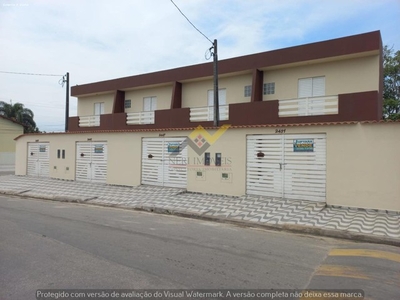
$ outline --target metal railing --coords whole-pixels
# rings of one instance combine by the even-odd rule
[[[206,107],[198,107],[190,108],[190,120],[191,122],[212,121],[214,118],[214,107],[212,106],[208,106]],[[229,105],[221,105],[220,107],[219,105],[219,110],[220,120],[228,120],[229,118]]]
[[[283,100],[279,100],[279,117],[305,116],[318,115],[323,115],[338,114],[338,95],[333,96],[313,97],[302,98]]]

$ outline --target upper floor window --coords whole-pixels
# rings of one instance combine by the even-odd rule
[[[124,103],[124,108],[131,108],[131,100],[125,100]]]
[[[157,108],[157,97],[147,97],[143,98],[143,111],[155,111]]]
[[[319,76],[321,77],[303,78],[298,80],[298,98],[311,97],[325,96],[325,76]]]
[[[271,82],[269,83],[264,83],[263,88],[263,93],[264,95],[275,94],[275,82]]]
[[[219,105],[226,105],[226,89],[219,89],[218,94]],[[214,106],[214,90],[208,90],[208,106]]]
[[[94,115],[100,115],[104,114],[104,102],[94,103]]]
[[[244,87],[244,97],[251,97],[252,90],[252,86],[250,85],[248,85]]]

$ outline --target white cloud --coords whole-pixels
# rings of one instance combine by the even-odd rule
[[[69,70],[72,85],[98,81],[205,62],[204,53],[212,45],[188,23],[169,0],[154,0],[150,1],[132,0],[107,1],[101,0],[92,1],[0,0],[0,42],[2,46],[0,70],[5,71],[64,74]],[[195,25],[211,39],[218,38],[220,59],[312,42],[381,29],[384,43],[395,44],[400,37],[397,29],[400,25],[398,18],[399,6],[398,1],[347,1],[312,1],[218,0],[173,0]],[[35,119],[42,130],[63,130],[64,112],[65,90],[58,85],[59,77],[47,77],[0,74],[0,100],[12,99],[23,103],[35,112]],[[71,97],[71,115],[76,114],[76,101]]]

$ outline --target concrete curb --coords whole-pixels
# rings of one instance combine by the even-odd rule
[[[0,191],[0,194],[13,196],[17,196],[25,198],[31,198],[45,200],[56,201],[60,202],[81,203],[86,203],[85,201],[96,199],[98,197],[84,198],[77,198],[72,196],[58,195],[54,195],[35,193],[29,193],[30,189],[26,191]]]
[[[202,214],[191,212],[178,211],[150,206],[139,206],[135,207],[118,204],[96,203],[86,202],[97,198],[98,197],[86,198],[80,198],[56,195],[51,196],[40,194],[24,194],[24,191],[20,194],[14,191],[0,191],[0,194],[30,198],[55,201],[87,204],[104,207],[117,208],[154,213],[166,215],[170,215],[194,219],[210,221],[221,223],[231,224],[242,227],[256,228],[268,230],[280,231],[317,236],[319,236],[363,242],[391,245],[391,246],[400,247],[400,239],[396,239],[388,237],[371,235],[369,234],[356,233],[342,230],[328,229],[312,226],[289,224],[274,224],[258,223],[242,220],[237,220],[219,217],[207,216]]]
[[[258,228],[262,229],[295,233],[336,238],[355,241],[389,245],[393,246],[400,247],[400,240],[388,237],[383,237],[372,235],[359,233],[355,233],[342,230],[328,229],[312,226],[288,224],[263,224],[242,220],[237,220],[203,215],[187,212],[175,211],[167,209],[152,207],[143,207],[134,209],[138,210],[162,214],[172,215],[202,220],[205,220],[236,225],[242,227]]]

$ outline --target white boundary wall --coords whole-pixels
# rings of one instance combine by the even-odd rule
[[[400,123],[391,123],[313,126],[299,126],[229,129],[205,151],[211,154],[211,166],[205,167],[203,163],[204,154],[198,155],[192,148],[188,148],[187,191],[241,196],[246,193],[246,140],[248,135],[259,134],[326,134],[326,202],[332,205],[400,211]],[[76,143],[89,140],[96,141],[108,141],[107,183],[112,184],[135,186],[141,184],[142,137],[159,137],[160,133],[168,137],[188,136],[191,131],[163,131],[163,132],[144,132],[57,134],[29,135],[23,136],[17,140],[16,163],[16,175],[26,175],[27,165],[27,143],[37,141],[50,143],[50,177],[75,181]],[[222,153],[222,166],[217,168],[214,164],[215,153]],[[57,159],[57,149],[66,150],[66,159]],[[216,130],[209,130],[210,135],[214,134]]]

